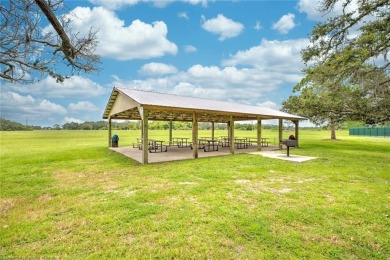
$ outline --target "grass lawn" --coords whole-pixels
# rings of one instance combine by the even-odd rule
[[[253,155],[238,154],[229,156],[143,165],[107,149],[107,131],[57,131],[1,132],[0,221],[0,258],[53,257],[73,259],[88,258],[141,258],[282,259],[331,259],[390,259],[390,139],[380,138],[349,137],[347,131],[337,131],[339,141],[329,141],[330,132],[302,130],[300,138],[301,149],[294,149],[292,153],[318,157],[318,159],[300,164]],[[129,145],[140,135],[139,131],[115,131],[120,137],[119,146]],[[168,138],[168,131],[150,131],[150,138]],[[242,132],[235,130],[236,136],[256,136],[255,131]],[[191,131],[176,131],[173,136],[191,136]],[[263,136],[273,139],[278,133],[265,130]],[[200,131],[199,136],[208,136],[209,132]]]

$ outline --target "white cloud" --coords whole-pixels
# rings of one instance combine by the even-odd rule
[[[270,108],[272,109],[279,110],[280,108],[275,102],[269,101],[264,101],[266,102],[258,103],[257,106]]]
[[[260,22],[258,21],[256,21],[256,23],[254,27],[255,30],[260,30],[262,27]]]
[[[228,59],[222,61],[222,65],[227,66],[248,65],[262,69],[266,71],[269,70],[285,73],[294,73],[300,74],[301,69],[303,68],[303,64],[301,61],[301,50],[307,47],[309,43],[309,39],[302,39],[281,41],[273,40],[275,41],[270,41],[263,39],[260,45],[252,47],[247,50],[239,51]]]
[[[295,26],[294,20],[295,16],[294,14],[288,13],[287,15],[283,15],[278,22],[274,23],[272,27],[272,28],[276,30],[280,33],[283,34],[287,34],[290,30],[294,28]]]
[[[217,66],[203,66],[198,64],[193,66],[186,71],[182,71],[165,77],[153,78],[148,78],[144,80],[133,80],[125,81],[117,78],[113,85],[118,87],[122,87],[176,94],[212,99],[223,100],[227,100],[245,103],[257,103],[259,99],[278,88],[282,83],[286,82],[287,77],[281,73],[264,72],[260,69],[254,68],[246,68],[238,69],[234,67],[229,67],[221,68]]]
[[[68,105],[68,109],[74,111],[98,111],[99,109],[92,103],[88,101],[80,101],[76,103],[71,103]]]
[[[69,117],[65,117],[64,119],[65,123],[77,123],[82,124],[80,123],[86,122],[80,119]]]
[[[108,9],[114,10],[122,8],[126,6],[130,6],[138,4],[141,1],[137,0],[90,0],[88,1],[96,5],[100,5],[103,6]]]
[[[180,71],[168,75],[156,77],[150,77],[143,80],[122,80],[116,77],[113,83],[114,86],[131,88],[204,98],[219,100],[238,102],[246,104],[255,104],[277,109],[277,104],[270,101],[270,95],[280,88],[285,87],[285,93],[290,93],[292,85],[300,81],[303,75],[301,71],[304,66],[301,61],[300,50],[305,47],[310,42],[306,39],[297,39],[299,40],[277,41],[262,40],[261,44],[238,52],[222,62],[222,66],[204,66],[200,64],[193,65],[185,71]]]
[[[203,21],[202,28],[214,34],[220,35],[219,36],[219,41],[223,41],[229,38],[232,38],[237,36],[243,31],[244,27],[241,23],[237,22],[225,17],[225,16],[221,14],[217,14],[219,15],[215,18],[214,18],[207,20],[203,17],[202,16]]]
[[[63,114],[67,113],[67,110],[62,106],[49,101],[50,100],[43,99],[45,100],[40,101],[38,105],[38,110],[43,111],[49,111],[52,113],[59,114]]]
[[[95,7],[91,9],[88,7],[77,7],[66,16],[73,21],[69,25],[81,35],[86,35],[91,27],[98,30],[99,43],[97,47],[97,53],[102,56],[118,60],[146,59],[150,58],[161,57],[167,54],[177,54],[177,46],[167,39],[168,28],[163,21],[157,21],[150,24],[145,23],[137,19],[133,21],[130,25],[126,26],[124,21],[118,18],[114,12],[101,7]],[[51,26],[44,28],[46,32],[52,30]]]
[[[158,76],[168,74],[172,74],[177,72],[177,70],[174,66],[162,63],[153,63],[144,64],[139,71],[139,73],[143,75],[154,76]]]
[[[186,20],[189,20],[189,17],[186,12],[179,12],[178,15],[179,18],[182,18]]]
[[[197,48],[191,45],[186,45],[184,48],[185,52],[189,53],[196,52],[197,52]]]
[[[203,7],[207,7],[208,5],[208,3],[210,0],[182,0],[182,2],[185,2],[190,4],[195,5],[201,4]],[[212,0],[212,1],[216,1],[214,0]]]
[[[59,115],[66,114],[67,110],[62,106],[58,104],[52,102],[46,99],[36,99],[29,95],[24,96],[18,93],[13,92],[9,91],[2,91],[0,95],[1,107],[1,113],[2,117],[13,120],[17,121],[22,122],[27,118],[30,122],[38,120],[44,120],[49,117],[55,115]]]
[[[79,76],[73,76],[67,79],[62,83],[57,83],[55,79],[48,76],[42,80],[28,85],[14,84],[7,83],[3,87],[7,90],[27,94],[34,94],[34,96],[51,97],[49,98],[55,97],[59,98],[72,96],[75,97],[93,97],[100,96],[105,93],[106,93],[106,89],[89,79]]]
[[[100,5],[105,7],[106,8],[111,10],[115,10],[123,8],[127,6],[132,6],[141,3],[150,3],[154,6],[159,8],[163,8],[172,3],[176,1],[174,0],[88,0],[92,3],[96,5]],[[195,5],[200,4],[204,7],[207,7],[208,0],[181,0],[181,2],[189,3],[190,4]]]

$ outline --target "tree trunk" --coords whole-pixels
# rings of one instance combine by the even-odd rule
[[[331,139],[334,140],[336,139],[336,125],[333,121],[331,124]]]

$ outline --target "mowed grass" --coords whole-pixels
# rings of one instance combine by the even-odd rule
[[[107,149],[107,131],[57,131],[1,132],[0,258],[48,258],[55,257],[69,259],[133,258],[234,259],[332,259],[387,259],[390,255],[389,239],[390,229],[390,139],[380,138],[349,137],[346,131],[338,131],[338,141],[329,141],[330,132],[301,130],[301,148],[293,149],[290,153],[319,157],[318,159],[300,164],[253,155],[245,154],[143,165]],[[139,131],[115,131],[120,137],[119,146],[129,145],[140,135]],[[168,139],[168,131],[150,131],[150,137]],[[236,136],[256,136],[255,131],[236,131]],[[173,136],[190,136],[192,131],[175,131]],[[276,138],[277,132],[265,130],[262,136]],[[201,131],[199,136],[210,136],[209,131]],[[224,130],[215,135],[226,135]]]

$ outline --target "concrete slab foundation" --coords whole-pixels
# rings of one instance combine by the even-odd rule
[[[284,160],[288,161],[297,162],[299,163],[315,159],[318,157],[313,157],[298,155],[291,155],[291,149],[290,152],[290,156],[286,156],[288,155],[286,153],[282,153],[279,149],[279,151],[259,151],[251,153],[252,154],[256,154],[261,155],[265,157],[271,158]]]
[[[154,163],[171,161],[182,160],[193,159],[192,151],[190,147],[180,148],[176,146],[168,146],[167,152],[149,153],[149,163]],[[137,161],[142,163],[142,150],[129,146],[124,147],[111,147],[110,149],[116,152],[120,153]],[[203,149],[199,149],[199,158],[213,157],[218,156],[223,156],[230,155],[230,147],[219,147],[218,151],[214,151],[206,152]],[[253,145],[245,149],[235,149],[235,154],[246,153],[253,153],[257,152],[257,145]],[[271,146],[267,147],[262,147],[262,151],[272,151],[280,148],[277,146]]]

